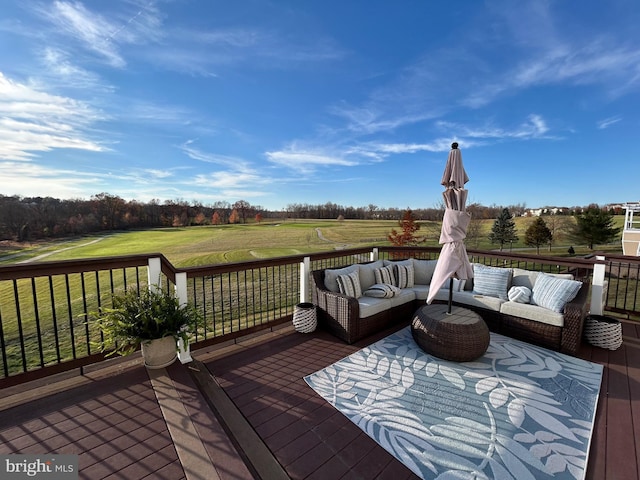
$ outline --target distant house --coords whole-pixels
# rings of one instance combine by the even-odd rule
[[[625,212],[625,219],[622,238],[623,255],[640,256],[640,202],[629,202],[624,204]]]
[[[530,209],[525,212],[522,216],[535,216],[537,217],[543,215],[552,215],[561,214],[565,213],[569,211],[569,209],[565,207],[545,207],[541,208],[535,209]]]

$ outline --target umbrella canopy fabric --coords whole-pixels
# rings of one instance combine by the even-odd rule
[[[442,179],[441,184],[446,187],[463,188],[464,186],[469,180],[463,165],[461,152],[457,147],[457,143],[454,143],[448,157]]]
[[[463,166],[461,153],[455,142],[450,152],[443,176],[442,183],[446,188],[443,194],[445,205],[445,211],[439,243],[443,245],[430,285],[427,303],[431,303],[437,293],[449,278],[468,279],[473,277],[473,270],[468,258],[464,241],[471,216],[466,210],[467,189],[462,188],[469,179]]]

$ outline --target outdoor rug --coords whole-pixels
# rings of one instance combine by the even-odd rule
[[[312,388],[416,474],[425,479],[500,479],[505,480],[584,479],[603,367],[599,365],[492,333],[490,345],[485,355],[474,362],[458,363],[442,360],[427,354],[414,342],[408,327],[304,378]]]

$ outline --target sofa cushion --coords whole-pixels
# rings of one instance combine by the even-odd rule
[[[528,287],[524,286],[512,286],[508,292],[508,300],[514,302],[526,304],[530,303],[532,291]]]
[[[374,262],[363,264],[358,265],[360,277],[360,283],[363,291],[368,289],[376,283],[374,270],[383,266],[383,260],[379,260]]]
[[[565,304],[570,301],[575,297],[582,286],[582,282],[560,278],[540,272],[537,277],[534,286],[532,299],[535,304],[549,309],[555,312],[562,313],[564,309]]]
[[[359,298],[362,296],[362,290],[360,285],[359,276],[359,269],[347,274],[339,275],[337,279],[338,286],[341,293],[350,297]]]
[[[511,282],[511,286],[524,286],[532,290],[533,290],[537,276],[541,272],[537,271],[527,270],[519,268],[513,268],[513,273]],[[569,279],[572,280],[574,279],[573,275],[569,274],[551,273],[547,273],[547,275],[551,275],[557,278]]]
[[[502,305],[505,301],[497,297],[480,295],[475,293],[466,291],[456,292],[454,290],[452,297],[453,302],[460,304],[474,306],[479,308],[483,308],[499,312]],[[441,301],[448,301],[449,294],[449,290],[440,289],[436,294],[434,298]]]
[[[375,278],[375,283],[383,283],[392,285],[397,286],[394,270],[395,270],[393,265],[386,265],[388,266],[381,267],[374,270]]]
[[[339,285],[338,287],[337,279],[339,275],[348,274],[354,271],[359,270],[359,266],[357,264],[338,269],[326,269],[325,272],[325,280],[324,278],[325,287],[329,290],[336,293],[340,292]]]
[[[393,297],[389,299],[391,303],[391,307],[395,307],[406,303],[411,302],[416,298],[415,292],[411,289],[403,289]]]
[[[415,284],[411,289],[415,294],[416,299],[425,301],[428,297],[429,289],[429,285]]]
[[[488,296],[497,297],[503,300],[508,300],[507,294],[511,279],[512,273],[512,269],[508,268],[491,267],[480,264],[474,264],[473,267],[474,274],[473,291],[477,294]]]
[[[555,312],[546,308],[540,306],[509,301],[503,303],[500,310],[501,314],[518,317],[551,325],[559,327],[564,327],[564,318],[563,314]]]
[[[437,262],[437,260],[423,260],[413,259],[414,274],[414,278],[415,284],[420,285],[429,285],[433,276]]]
[[[389,310],[391,307],[391,299],[387,298],[378,298],[363,296],[358,299],[359,307],[359,318],[365,318]]]
[[[396,264],[395,267],[395,276],[398,288],[408,288],[413,287],[414,283],[414,269],[413,264]]]
[[[511,281],[511,286],[522,286],[526,287],[532,291],[538,272],[536,271],[532,271],[519,268],[513,268],[512,280]]]
[[[390,298],[401,292],[401,289],[392,285],[386,284],[375,284],[363,291],[363,295],[372,297],[377,298]]]

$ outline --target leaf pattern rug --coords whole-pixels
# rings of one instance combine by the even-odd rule
[[[425,479],[499,479],[503,480],[584,479],[603,366],[492,333],[490,346],[484,356],[473,362],[458,363],[442,360],[425,353],[412,339],[410,328],[406,328],[304,378],[312,388],[416,474]]]

